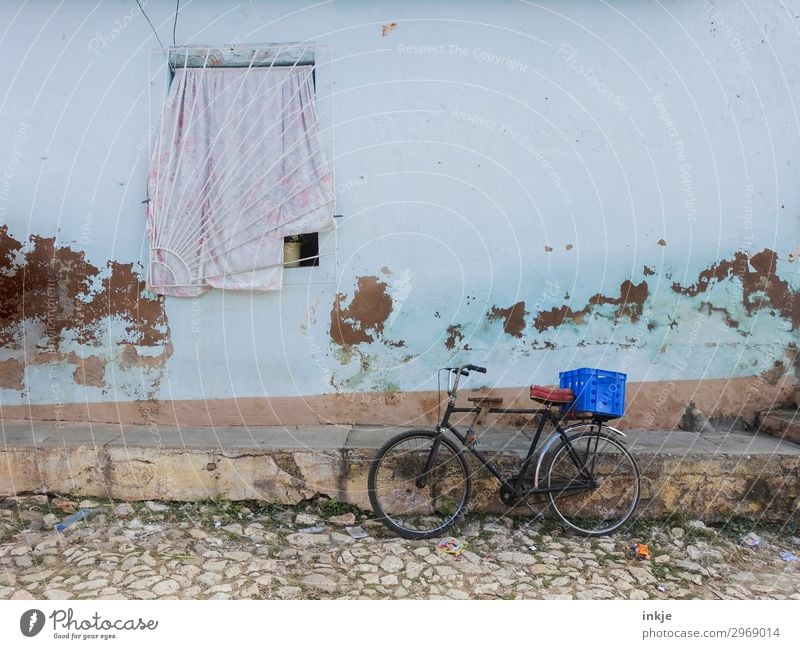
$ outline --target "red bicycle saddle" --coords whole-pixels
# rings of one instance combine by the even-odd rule
[[[568,388],[549,388],[549,387],[533,385],[530,389],[530,398],[545,403],[556,403],[560,404],[569,403],[574,400],[574,394],[572,390]]]

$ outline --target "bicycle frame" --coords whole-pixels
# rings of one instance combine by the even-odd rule
[[[460,373],[456,373],[454,382],[448,386],[448,403],[444,414],[436,429],[439,436],[431,449],[424,472],[417,481],[418,488],[424,486],[426,477],[431,469],[442,438],[447,430],[452,433],[471,454],[493,475],[519,499],[534,494],[586,490],[596,486],[593,477],[594,466],[587,468],[585,458],[581,459],[570,442],[568,434],[571,429],[588,425],[597,425],[598,434],[605,418],[595,416],[585,421],[562,428],[562,417],[554,415],[551,407],[523,409],[515,408],[504,408],[458,407],[456,403]],[[516,414],[538,417],[538,425],[529,449],[516,475],[507,479],[500,473],[490,460],[469,441],[467,436],[450,423],[451,414],[460,413],[471,413],[477,415],[483,411],[490,414],[507,415]],[[542,462],[548,449],[559,439],[563,441],[572,461],[586,482],[550,487],[539,487],[539,475]],[[537,448],[547,422],[553,425],[554,431],[539,451],[534,477],[533,487],[527,490],[522,490],[524,479],[532,461],[537,454]],[[620,431],[606,426],[610,430],[624,436]],[[595,452],[600,438],[599,433],[595,445]],[[592,459],[597,455],[592,453]]]

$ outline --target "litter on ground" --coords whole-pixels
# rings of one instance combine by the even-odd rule
[[[756,534],[751,532],[740,538],[740,544],[746,547],[752,548],[756,548],[761,542],[761,538]]]
[[[458,556],[464,550],[465,546],[461,541],[453,537],[444,537],[437,545],[437,551]]]
[[[359,526],[349,526],[344,529],[352,538],[357,539],[367,538],[369,535],[363,528]]]
[[[79,521],[89,517],[90,515],[94,513],[92,509],[88,508],[84,508],[71,515],[66,517],[61,523],[55,525],[55,529],[60,532],[62,532]]]
[[[632,558],[636,558],[641,560],[650,559],[651,557],[649,547],[645,544],[638,543],[634,543],[630,545],[629,556]]]

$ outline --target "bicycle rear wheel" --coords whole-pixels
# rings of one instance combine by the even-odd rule
[[[599,536],[611,534],[617,530],[630,518],[639,502],[640,494],[640,474],[635,461],[629,452],[613,433],[603,432],[597,424],[587,424],[585,430],[569,435],[569,445],[563,440],[554,453],[547,472],[547,487],[558,490],[548,493],[552,512],[564,523],[576,533],[583,536]]]
[[[471,495],[471,482],[467,462],[453,442],[431,430],[411,430],[393,437],[377,452],[368,476],[368,495],[374,511],[386,526],[404,538],[413,539],[430,538],[439,535],[451,527],[463,513]],[[431,459],[430,470],[426,473],[425,469]]]

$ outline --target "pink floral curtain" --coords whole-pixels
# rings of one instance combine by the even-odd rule
[[[213,288],[248,290],[280,290],[282,281],[283,239],[288,235],[315,232],[333,227],[334,193],[331,174],[326,163],[314,103],[313,66],[257,68],[198,68],[177,70],[162,115],[158,140],[149,168],[147,226],[150,249],[148,285],[154,292],[174,296],[194,296]]]

